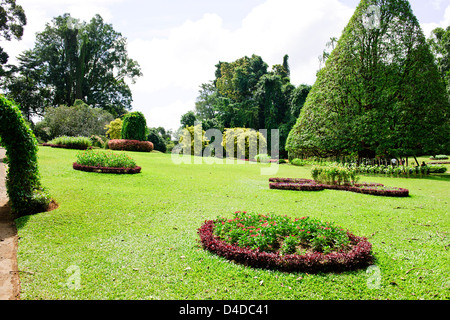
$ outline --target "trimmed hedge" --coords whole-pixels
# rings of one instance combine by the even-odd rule
[[[88,166],[80,165],[76,163],[73,163],[73,169],[75,170],[87,172],[105,173],[114,174],[137,174],[141,172],[141,167],[129,168],[116,168],[108,167]]]
[[[244,248],[226,243],[214,235],[215,221],[210,220],[205,222],[198,230],[202,247],[206,250],[228,260],[248,266],[256,268],[278,270],[284,272],[306,272],[310,273],[325,272],[342,272],[364,268],[372,264],[374,260],[371,253],[372,249],[372,245],[368,242],[366,238],[356,236],[348,232],[347,233],[352,245],[352,249],[348,252],[336,252],[325,254],[319,252],[309,253],[302,255],[295,254],[282,256],[276,253],[272,253]]]
[[[151,152],[154,150],[154,146],[152,142],[146,141],[130,140],[120,139],[118,140],[112,140],[108,141],[108,148],[112,150],[128,151],[141,152]]]
[[[378,196],[399,197],[409,197],[409,190],[395,187],[386,187],[382,184],[370,183],[362,183],[350,185],[330,185],[317,183],[313,180],[303,179],[281,178],[269,178],[269,185],[270,189],[301,191],[321,191],[325,189],[347,191]]]
[[[38,144],[35,136],[32,131],[26,123],[18,107],[12,102],[0,95],[0,135],[2,139],[2,144],[6,149],[6,155],[8,159],[8,169],[6,181],[6,186],[12,212],[21,215],[28,215],[47,211],[51,202],[50,196],[45,189],[41,185],[37,158]]]

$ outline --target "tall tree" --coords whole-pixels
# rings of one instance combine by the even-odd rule
[[[0,4],[0,37],[8,41],[9,41],[13,38],[19,40],[22,38],[24,31],[24,27],[27,23],[26,15],[23,9],[20,5],[17,5],[15,0],[2,0]],[[9,56],[0,46],[0,76],[4,75],[5,71],[2,67],[8,62]]]
[[[68,14],[54,18],[48,25],[43,32],[37,34],[35,46],[32,50],[26,51],[19,57],[20,63],[17,75],[9,81],[7,88],[10,95],[19,98],[17,83],[26,81],[32,83],[49,98],[42,102],[47,106],[72,105],[78,98],[91,106],[101,108],[116,116],[120,115],[131,109],[132,97],[131,91],[126,81],[128,78],[133,84],[142,74],[139,64],[135,61],[128,57],[126,46],[127,40],[109,24],[105,23],[100,15],[96,15],[89,23],[81,22],[73,18]],[[31,103],[18,98],[19,103],[30,107]],[[50,91],[50,96],[46,93]]]
[[[447,92],[450,100],[450,25],[445,29],[441,28],[437,28],[433,30],[432,37],[428,40],[434,53],[436,58],[439,71],[447,87]]]
[[[316,82],[311,90],[300,116],[287,141],[287,149],[293,153],[305,153],[321,156],[337,155],[357,153],[361,157],[390,156],[404,156],[431,153],[448,148],[449,124],[449,105],[444,87],[428,44],[408,1],[404,0],[362,0],[327,61],[325,67],[319,71]]]

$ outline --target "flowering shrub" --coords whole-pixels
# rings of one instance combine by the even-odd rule
[[[125,154],[115,154],[111,152],[101,152],[92,150],[88,150],[84,152],[77,155],[77,162],[73,164],[73,168],[76,170],[91,172],[112,173],[139,173],[141,170],[141,168],[137,166],[135,160]]]
[[[153,151],[154,147],[153,143],[152,143],[148,141],[128,140],[120,139],[115,139],[117,140],[112,140],[108,141],[108,145],[109,149],[114,150],[142,152],[149,152]]]
[[[409,190],[395,187],[387,187],[381,184],[371,183],[363,183],[348,185],[330,185],[317,183],[313,180],[303,179],[281,178],[269,178],[269,188],[272,189],[302,191],[320,191],[325,189],[340,190],[380,196],[401,197],[409,197]]]
[[[374,261],[371,253],[372,245],[364,238],[355,236],[351,233],[329,223],[325,223],[307,217],[293,220],[287,217],[251,214],[238,211],[233,219],[221,218],[215,221],[206,221],[198,231],[203,248],[224,258],[253,267],[279,270],[289,272],[316,272],[331,271],[335,272],[355,269],[369,265]]]

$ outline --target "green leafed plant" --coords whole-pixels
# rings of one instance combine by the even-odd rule
[[[135,160],[130,157],[124,153],[114,153],[110,151],[102,151],[89,150],[77,154],[77,159],[76,163],[80,165],[88,166],[93,167],[118,168],[134,168],[137,166]]]

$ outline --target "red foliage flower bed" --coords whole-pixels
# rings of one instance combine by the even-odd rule
[[[60,145],[45,143],[43,143],[42,146],[55,148],[64,149],[81,150],[86,150],[90,147],[81,146],[71,145],[73,146],[64,145]]]
[[[347,252],[334,252],[326,254],[319,252],[307,253],[303,255],[293,254],[285,255],[246,248],[242,248],[236,245],[229,244],[214,235],[215,221],[206,221],[198,231],[203,248],[228,260],[256,268],[279,270],[285,272],[306,272],[310,273],[325,272],[342,272],[366,267],[373,263],[373,256],[371,255],[372,245],[368,242],[366,238],[356,236],[348,232],[348,236],[351,242],[352,246],[351,250]]]
[[[120,139],[116,140],[109,140],[108,145],[109,149],[113,150],[143,152],[150,152],[154,150],[154,146],[152,142],[147,141],[129,140]]]
[[[141,167],[129,168],[120,168],[104,167],[88,166],[80,165],[76,163],[73,164],[73,169],[86,172],[106,173],[115,174],[137,174],[141,172]]]
[[[409,197],[409,190],[407,189],[392,187],[385,187],[384,185],[375,183],[363,183],[351,185],[329,185],[316,183],[315,180],[286,178],[269,178],[269,185],[270,189],[305,191],[320,191],[326,189],[347,191],[378,196],[401,197]]]

